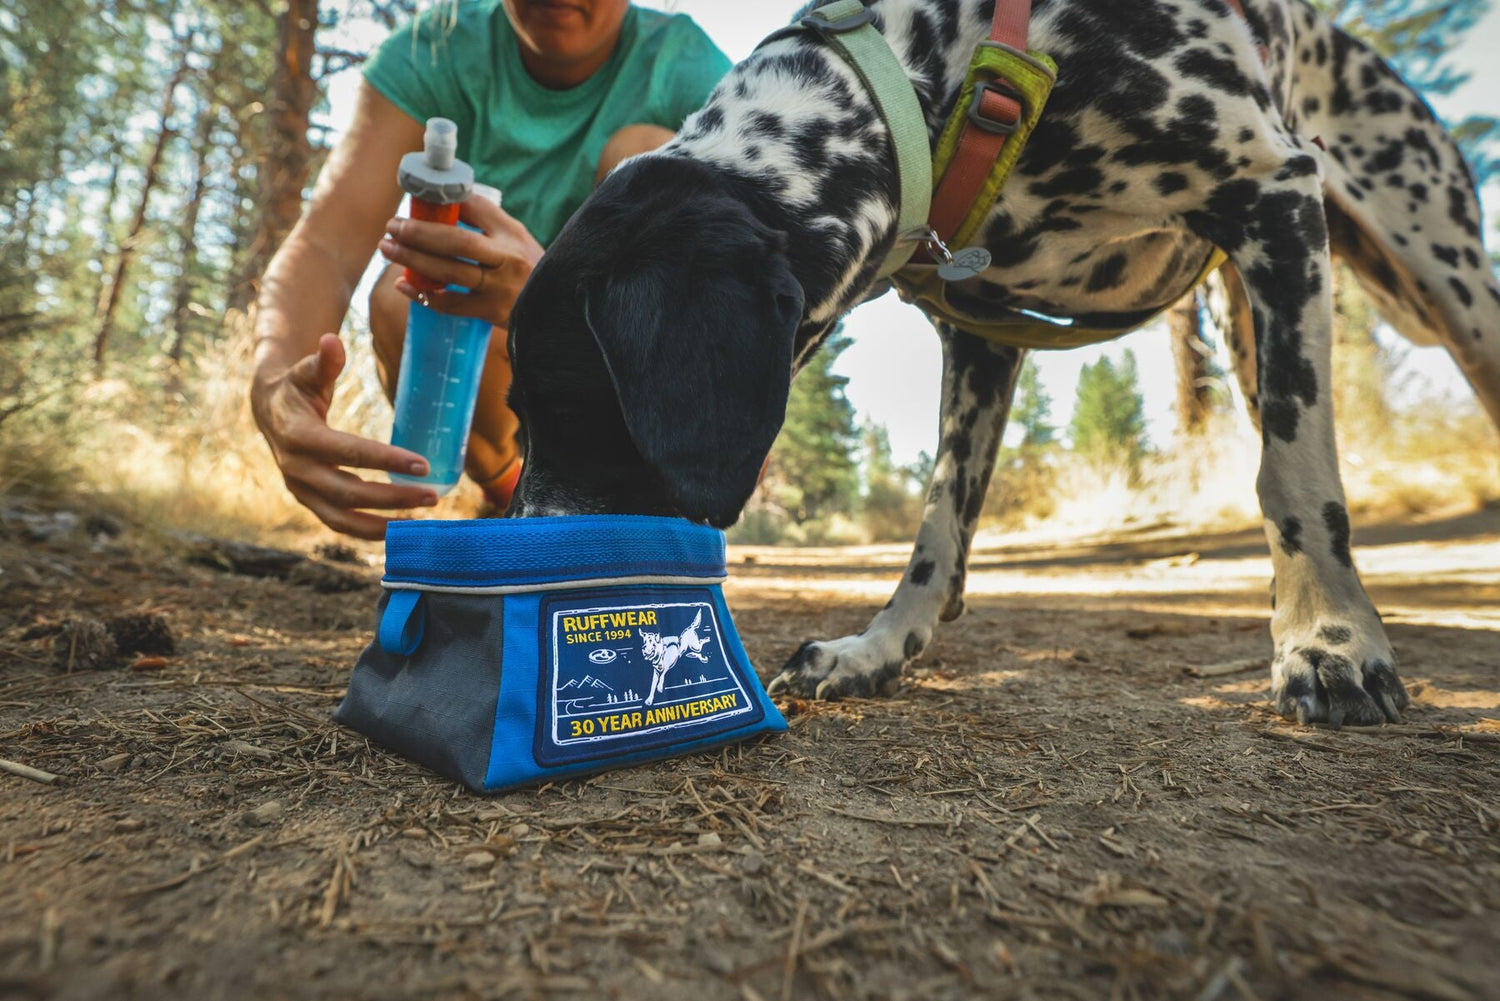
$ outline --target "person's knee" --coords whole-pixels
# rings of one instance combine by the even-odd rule
[[[401,271],[394,265],[389,265],[377,278],[372,287],[369,300],[369,321],[379,377],[387,396],[393,398],[405,338],[408,309],[410,301],[395,288],[395,282]]]
[[[632,156],[655,150],[672,139],[675,134],[672,130],[649,124],[632,124],[624,127],[615,132],[606,143],[601,154],[595,180],[596,184],[624,160]]]

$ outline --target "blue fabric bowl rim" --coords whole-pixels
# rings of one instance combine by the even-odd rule
[[[684,519],[641,515],[590,515],[464,520],[418,520],[393,522],[387,527],[385,585],[448,587],[513,587],[618,578],[670,578],[719,582],[727,576],[726,549],[723,531]]]

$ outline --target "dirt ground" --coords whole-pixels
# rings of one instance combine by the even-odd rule
[[[1404,727],[1336,731],[1287,725],[1269,711],[1264,670],[1197,678],[1183,670],[1267,654],[1266,559],[1258,532],[1186,536],[1161,527],[1107,540],[982,542],[976,554],[968,614],[944,628],[890,700],[784,704],[792,731],[777,739],[496,798],[479,798],[386,754],[328,720],[372,624],[375,590],[329,591],[350,576],[375,581],[373,565],[261,579],[190,562],[129,527],[14,508],[0,524],[0,757],[60,776],[52,785],[0,771],[0,997],[31,998],[973,998],[1500,998],[1500,510],[1421,525],[1362,526],[1357,556],[1389,626],[1414,703]],[[856,631],[884,601],[905,557],[900,549],[733,551],[729,597],[751,656],[767,678],[804,639]],[[160,612],[177,638],[172,656],[129,655],[115,670],[66,670],[66,618]]]

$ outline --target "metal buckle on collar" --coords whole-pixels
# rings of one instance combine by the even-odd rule
[[[1029,103],[1025,95],[1002,78],[998,78],[976,83],[967,116],[970,123],[981,130],[994,134],[1007,135],[1016,133],[1029,116]],[[982,101],[985,93],[992,93],[1015,100],[1019,107],[1015,121],[1007,122],[986,117],[982,110]]]
[[[924,248],[935,258],[941,258],[942,262],[952,264],[954,259],[952,252],[936,231],[929,225],[897,235],[897,241],[904,243],[915,243]]]
[[[865,25],[873,23],[874,18],[873,13],[869,8],[861,8],[859,11],[836,21],[830,21],[817,10],[806,15],[799,22],[800,26],[822,33],[839,34],[855,30]]]

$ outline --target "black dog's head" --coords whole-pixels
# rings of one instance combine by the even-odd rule
[[[789,270],[781,235],[761,224],[710,167],[681,158],[660,155],[640,158],[615,171],[570,221],[535,270],[513,309],[508,336],[514,374],[509,402],[522,421],[526,459],[510,513],[521,516],[594,512],[674,515],[723,527],[733,522],[754,489],[759,469],[784,419],[796,333],[802,318],[803,292]]]

